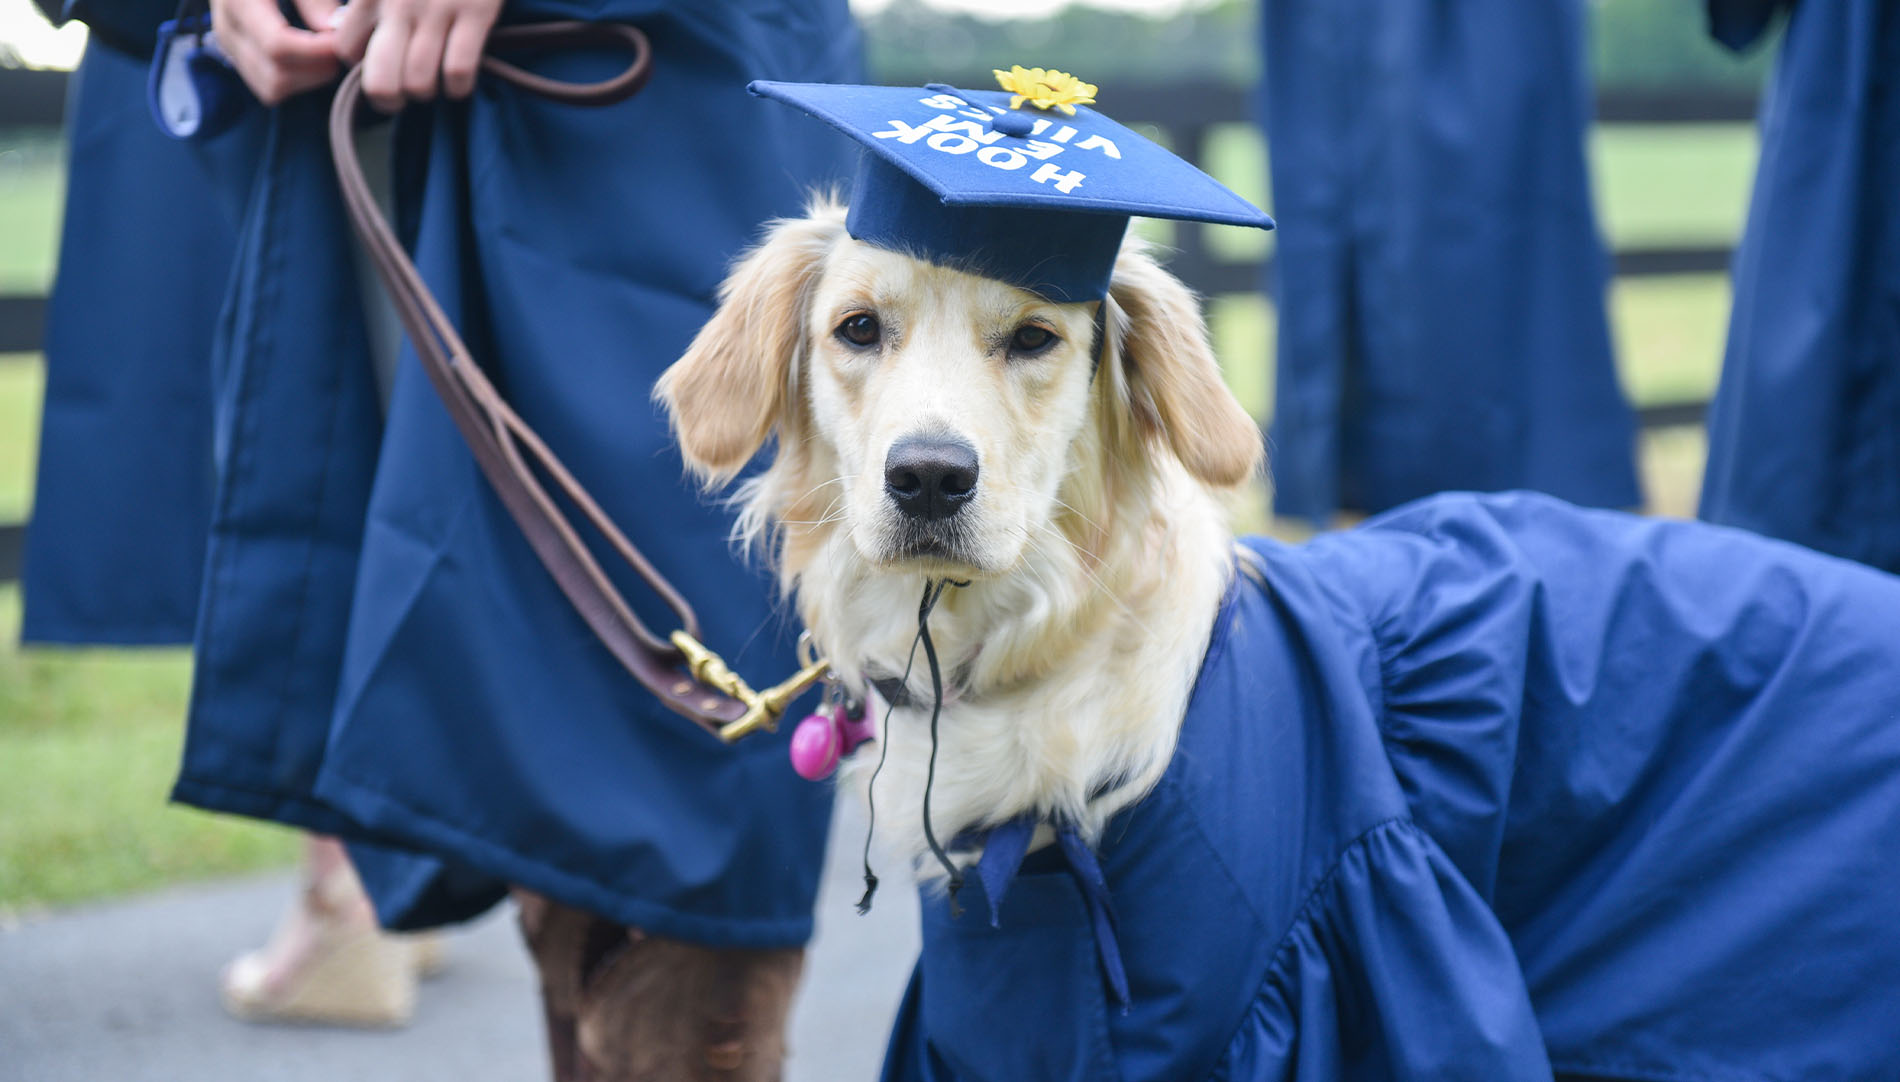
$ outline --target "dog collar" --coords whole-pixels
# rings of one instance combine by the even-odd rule
[[[867,677],[867,681],[891,709],[900,709],[912,705],[913,698],[910,694],[906,685],[896,676]]]
[[[900,677],[893,675],[873,675],[867,670],[860,670],[865,672],[865,681],[891,709],[902,709],[920,705],[916,696],[912,695]],[[970,701],[963,691],[968,674],[967,664],[957,672],[952,674],[946,682],[945,704]]]

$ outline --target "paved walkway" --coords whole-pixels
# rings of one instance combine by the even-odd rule
[[[289,874],[174,889],[127,901],[63,911],[0,929],[0,1082],[435,1082],[537,1082],[547,1077],[533,977],[508,912],[497,912],[448,938],[449,968],[423,987],[414,1024],[397,1032],[373,1032],[241,1024],[223,1014],[214,988],[218,967],[234,953],[263,941],[294,888]],[[803,989],[793,1017],[787,1082],[848,1082],[875,1077],[887,1028],[917,949],[915,900],[891,868],[872,914],[860,918],[852,908],[861,888],[856,860],[863,839],[861,809],[840,808]]]

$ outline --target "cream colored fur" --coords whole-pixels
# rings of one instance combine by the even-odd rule
[[[1094,304],[1055,305],[1013,287],[860,244],[844,234],[842,207],[820,201],[805,218],[781,222],[728,278],[718,313],[658,385],[688,464],[712,485],[726,482],[775,434],[772,464],[738,489],[741,540],[766,550],[805,624],[849,686],[904,671],[927,578],[968,581],[946,591],[929,624],[947,682],[931,816],[939,839],[1032,810],[1077,821],[1092,840],[1108,815],[1145,794],[1165,769],[1232,562],[1223,492],[1253,477],[1262,456],[1258,430],[1223,385],[1193,296],[1130,241],[1119,259],[1105,317],[1109,350],[1093,375]],[[978,449],[980,475],[973,500],[955,517],[954,552],[920,559],[901,554],[905,524],[884,490],[883,459],[894,441],[913,435],[962,438]],[[876,788],[878,837],[913,860],[925,852],[921,815],[929,748],[930,679],[920,650],[907,687],[917,706],[891,713],[888,760]],[[847,318],[874,313],[884,332],[874,349],[853,346],[835,332]],[[1012,332],[1025,324],[1045,328],[1060,340],[1041,354],[1021,357],[1008,348]],[[878,748],[868,745],[845,770],[846,785],[863,786]]]

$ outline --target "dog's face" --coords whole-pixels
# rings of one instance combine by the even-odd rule
[[[967,580],[1007,575],[1052,532],[1080,550],[1089,546],[1077,533],[1105,529],[1111,490],[1130,488],[1158,449],[1206,484],[1235,485],[1254,472],[1261,454],[1258,431],[1221,383],[1192,295],[1137,250],[1125,251],[1108,301],[1057,305],[1013,286],[857,242],[843,232],[841,207],[818,206],[809,217],[778,224],[767,242],[741,262],[724,287],[721,309],[655,391],[671,412],[687,463],[712,481],[728,478],[776,431],[776,461],[751,494],[752,512],[780,529],[792,554],[816,537],[842,529],[857,557],[875,570]]]
[[[1036,524],[1050,519],[1072,445],[1088,417],[1094,331],[1094,304],[1055,304],[1003,283],[930,265],[846,239],[835,246],[806,306],[804,333],[808,347],[808,401],[815,429],[837,459],[839,518],[861,558],[880,568],[959,578],[986,577],[1013,568]]]

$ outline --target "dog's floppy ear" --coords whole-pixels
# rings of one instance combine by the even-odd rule
[[[1248,480],[1262,464],[1263,446],[1259,428],[1226,387],[1211,348],[1196,298],[1183,284],[1131,243],[1118,258],[1110,291],[1110,325],[1124,370],[1136,429],[1142,437],[1164,442],[1195,477],[1211,485],[1232,486]]]
[[[806,300],[827,254],[842,232],[842,216],[834,204],[820,203],[808,217],[774,222],[765,241],[742,258],[721,287],[719,307],[680,359],[664,372],[652,392],[668,411],[686,464],[710,483],[728,479],[749,461],[795,403],[798,358],[803,345]]]

